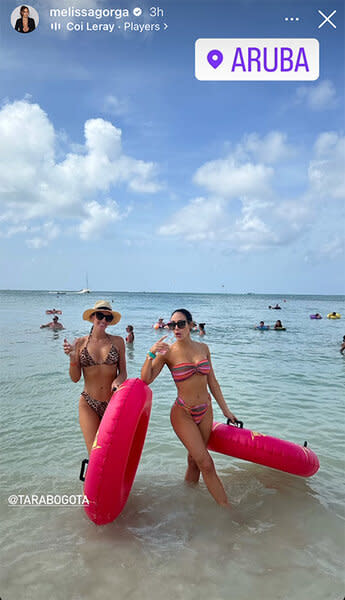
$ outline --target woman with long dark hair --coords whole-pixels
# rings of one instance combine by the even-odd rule
[[[31,32],[36,29],[35,28],[35,22],[33,18],[29,17],[29,9],[28,7],[23,5],[20,9],[20,13],[21,17],[16,20],[15,29],[17,31],[21,33],[27,33]]]
[[[213,461],[207,449],[208,440],[212,429],[213,417],[211,398],[208,389],[216,400],[226,418],[236,423],[236,418],[227,406],[212,367],[209,348],[206,344],[193,341],[190,334],[193,321],[191,313],[185,309],[178,309],[172,313],[168,328],[174,332],[176,340],[172,345],[166,344],[164,336],[151,346],[141,371],[141,378],[148,384],[152,383],[166,364],[170,370],[178,391],[177,398],[171,409],[171,422],[175,432],[188,451],[188,466],[185,477],[186,482],[197,483],[201,473],[209,491],[216,501],[223,506],[228,506],[228,499],[222,483],[216,472]]]

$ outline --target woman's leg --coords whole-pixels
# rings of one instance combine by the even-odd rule
[[[213,422],[213,414],[211,402],[209,408],[207,412],[198,426],[206,447],[211,433]],[[188,465],[185,476],[185,481],[196,484],[199,480],[200,476],[200,470],[196,462],[190,453],[188,453],[187,461]]]
[[[91,451],[93,442],[98,429],[100,423],[100,419],[96,413],[87,403],[85,399],[81,396],[79,404],[79,420],[81,429],[84,436],[85,441],[89,456]]]
[[[207,488],[218,504],[224,506],[228,506],[228,500],[223,486],[216,473],[213,461],[207,450],[203,437],[199,428],[194,422],[190,415],[182,408],[173,404],[171,411],[171,422],[175,432],[190,454],[193,458],[198,468],[201,472]]]

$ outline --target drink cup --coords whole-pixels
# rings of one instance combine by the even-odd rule
[[[170,345],[175,342],[175,337],[173,331],[169,331],[169,332],[166,336],[166,338],[162,341],[165,343],[169,345]],[[166,354],[167,351],[159,351],[158,353],[163,355]]]
[[[174,343],[176,341],[174,333],[171,329],[167,335],[167,338],[163,341],[166,341],[164,342],[170,345]]]
[[[77,338],[75,338],[71,340],[67,340],[67,337],[65,341],[72,347],[71,351],[68,355],[68,356],[73,352],[75,351],[76,347]]]

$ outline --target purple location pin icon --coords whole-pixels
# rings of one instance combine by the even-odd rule
[[[223,61],[223,55],[221,51],[214,49],[208,53],[207,58],[207,59],[209,63],[214,69],[218,68]]]

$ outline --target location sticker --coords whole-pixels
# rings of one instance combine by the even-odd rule
[[[221,51],[217,50],[211,50],[207,55],[207,59],[209,63],[214,69],[218,68],[223,61],[223,55]]]

